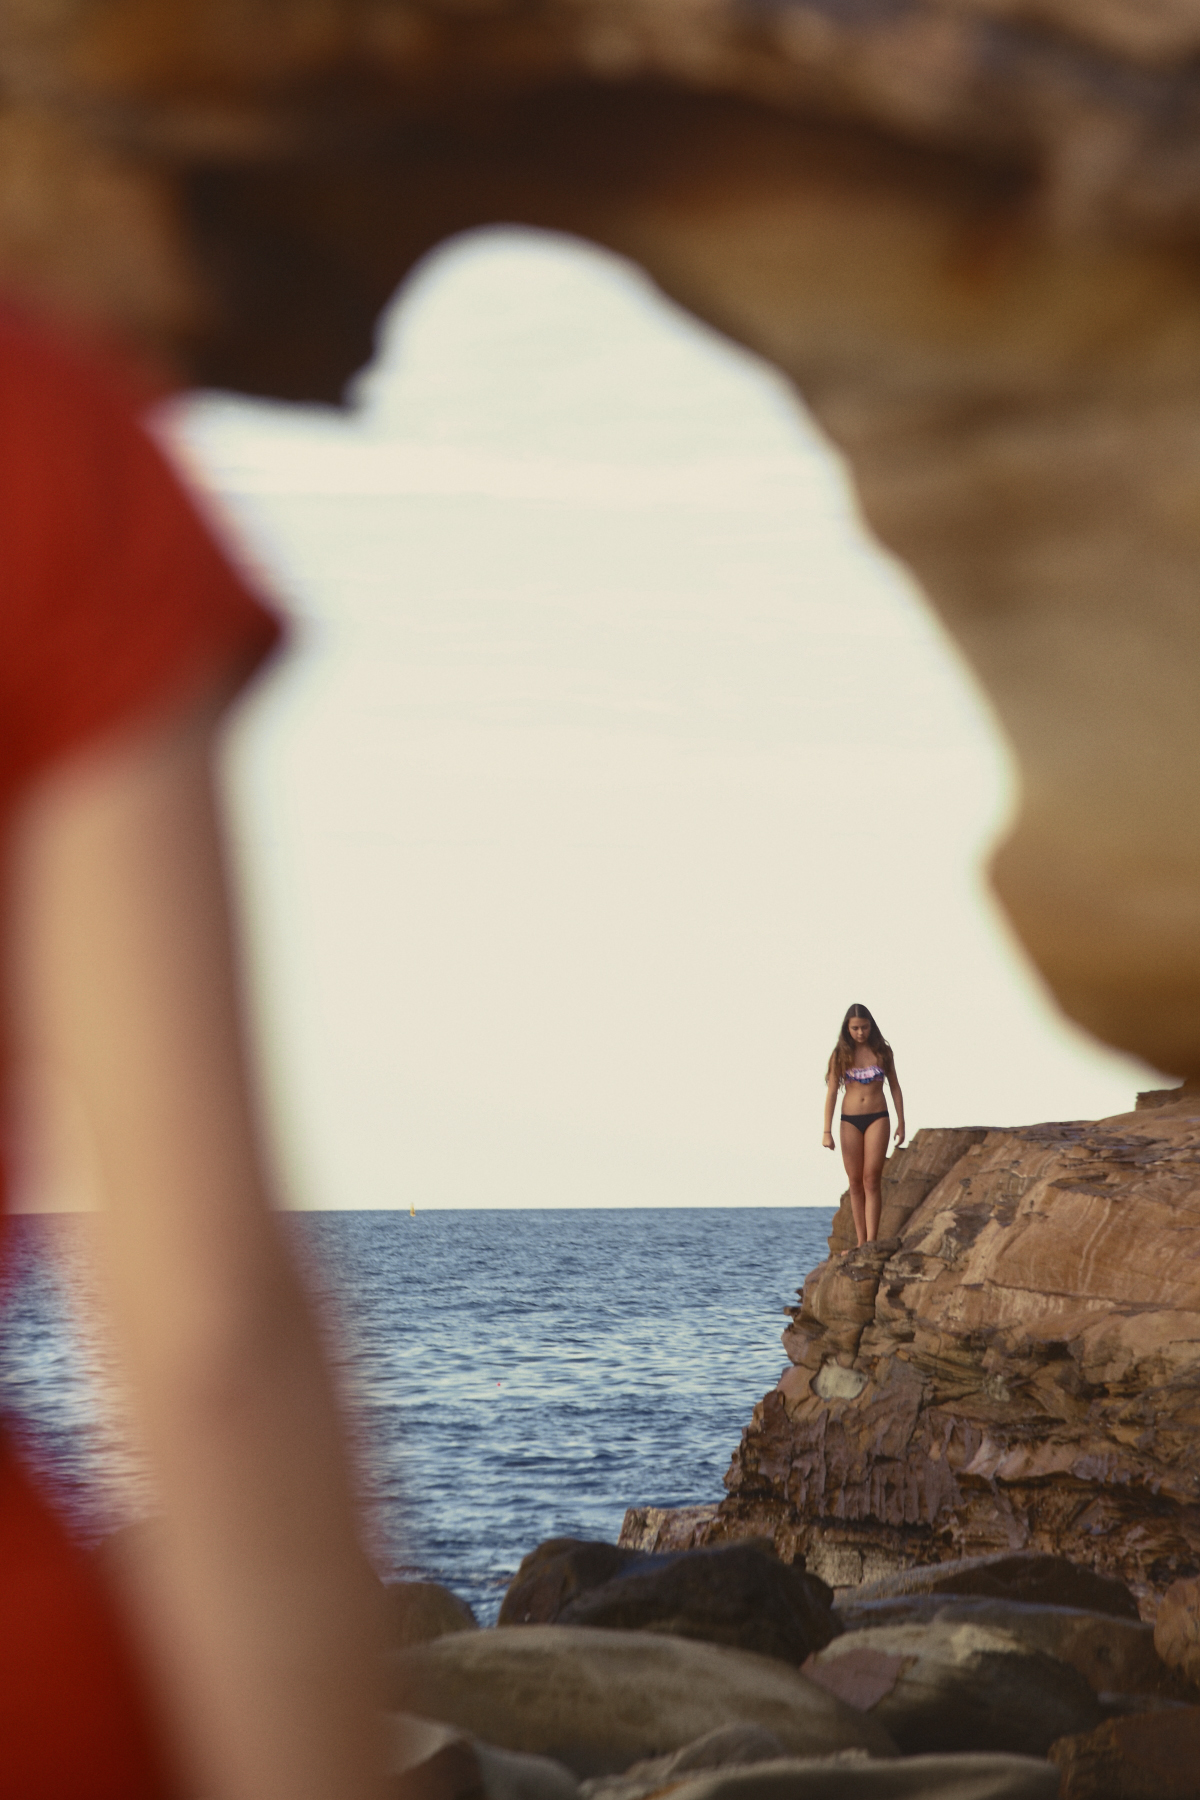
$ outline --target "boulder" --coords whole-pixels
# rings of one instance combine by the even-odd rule
[[[906,1624],[967,1623],[1008,1633],[1028,1649],[1047,1653],[1079,1671],[1097,1694],[1150,1695],[1175,1693],[1178,1684],[1155,1650],[1155,1628],[1142,1622],[1081,1609],[966,1596],[923,1594],[868,1601],[847,1597],[833,1611],[846,1632]]]
[[[1154,1627],[1155,1650],[1164,1663],[1190,1683],[1200,1683],[1200,1579],[1189,1578],[1173,1582],[1160,1603]]]
[[[1108,1720],[1090,1733],[1066,1737],[1050,1747],[1050,1759],[1060,1772],[1060,1800],[1194,1800],[1200,1789],[1200,1706]]]
[[[629,1567],[645,1560],[640,1552],[600,1542],[562,1537],[544,1541],[523,1559],[505,1595],[496,1623],[503,1625],[555,1623],[564,1609],[579,1593],[604,1585]]]
[[[566,1768],[546,1757],[502,1751],[446,1726],[401,1713],[388,1715],[388,1767],[391,1800],[497,1800],[579,1800],[579,1783]]]
[[[854,1748],[882,1758],[896,1753],[887,1727],[778,1661],[710,1644],[646,1633],[563,1626],[524,1626],[458,1634],[390,1655],[386,1662],[392,1704],[427,1718],[441,1721],[505,1749],[552,1756],[583,1777],[619,1772],[640,1759],[672,1753],[716,1727],[755,1724],[773,1732],[790,1756],[819,1756]]]
[[[454,1633],[478,1629],[478,1622],[470,1606],[441,1583],[413,1580],[384,1583],[385,1639],[389,1647],[399,1649]]]
[[[669,1785],[676,1785],[684,1776],[726,1768],[741,1768],[785,1758],[784,1746],[775,1733],[758,1726],[737,1725],[718,1728],[668,1756],[643,1760],[632,1765],[621,1775],[596,1778],[583,1784],[584,1800],[645,1800]]]
[[[530,1575],[514,1583],[499,1617],[506,1624],[535,1611],[554,1622],[609,1629],[638,1630],[709,1641],[799,1664],[838,1634],[831,1610],[833,1592],[820,1580],[786,1564],[760,1546],[741,1544],[668,1556],[632,1557],[626,1552],[615,1552],[627,1559],[611,1579],[586,1587],[585,1575],[604,1561],[589,1554],[609,1546],[579,1546],[536,1565]],[[567,1595],[551,1613],[549,1600],[559,1594]]]
[[[558,1761],[541,1755],[508,1751],[478,1740],[472,1740],[472,1748],[480,1774],[480,1785],[487,1800],[578,1800],[581,1785],[573,1773]]]
[[[1010,1755],[923,1756],[882,1762],[851,1754],[818,1760],[791,1760],[708,1774],[671,1787],[671,1800],[1057,1800],[1058,1772],[1046,1761]]]
[[[1012,1635],[973,1624],[936,1621],[932,1624],[883,1627],[847,1634],[835,1640],[806,1664],[804,1672],[838,1696],[884,1723],[903,1753],[1002,1750],[1033,1757],[1043,1756],[1058,1737],[1095,1728],[1102,1718],[1095,1694],[1077,1670],[1039,1651],[1028,1650]]]
[[[386,1718],[387,1746],[387,1768],[391,1800],[466,1800],[466,1796],[479,1794],[483,1780],[468,1737],[451,1727],[395,1712]]]
[[[740,1725],[717,1728],[677,1752],[666,1761],[672,1774],[706,1772],[727,1767],[740,1767],[785,1758],[785,1748],[775,1733],[759,1726]]]
[[[1091,1569],[1055,1555],[1025,1552],[999,1554],[909,1568],[860,1588],[852,1597],[853,1605],[909,1595],[943,1595],[976,1596],[1047,1606],[1087,1610],[1133,1621],[1140,1617],[1136,1602],[1123,1582],[1100,1574]]]

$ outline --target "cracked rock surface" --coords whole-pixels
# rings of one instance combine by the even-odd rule
[[[1151,1619],[1164,1590],[1200,1564],[1200,1100],[1186,1097],[1166,1106],[1103,1120],[995,1130],[923,1131],[886,1165],[881,1239],[873,1246],[852,1250],[845,1205],[831,1235],[832,1256],[810,1273],[783,1339],[791,1364],[753,1414],[726,1479],[728,1496],[695,1536],[714,1542],[757,1534],[837,1587],[855,1586],[906,1566],[1016,1550],[1049,1552],[1126,1581]]]

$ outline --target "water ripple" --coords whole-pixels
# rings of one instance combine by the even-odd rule
[[[541,1539],[559,1534],[614,1539],[628,1504],[678,1505],[718,1499],[730,1457],[753,1406],[780,1373],[782,1309],[825,1248],[829,1209],[711,1209],[313,1213],[290,1219],[302,1260],[320,1289],[362,1457],[377,1562],[386,1573],[425,1573],[447,1582],[489,1620],[519,1559]],[[84,1534],[96,1535],[145,1501],[146,1485],[121,1431],[103,1340],[93,1321],[85,1220],[15,1220],[0,1364],[0,1401]]]

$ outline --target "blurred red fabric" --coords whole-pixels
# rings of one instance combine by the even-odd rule
[[[6,840],[21,793],[50,763],[138,720],[168,715],[211,687],[247,678],[280,638],[279,623],[230,564],[138,418],[142,398],[120,374],[18,316],[0,311],[0,838]],[[148,1687],[97,1564],[69,1535],[0,1436],[0,1800],[165,1800],[176,1793]],[[0,1081],[9,1061],[0,1045]]]
[[[130,1647],[116,1607],[85,1550],[70,1540],[5,1445],[0,1447],[0,1592],[4,1622],[0,1628],[0,1794],[7,1800],[166,1800],[179,1794],[142,1669]]]

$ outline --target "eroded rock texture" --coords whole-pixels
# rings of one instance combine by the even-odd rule
[[[986,688],[1021,761],[1023,811],[995,866],[996,885],[1022,938],[1067,1010],[1099,1035],[1177,1073],[1200,1073],[1200,831],[1192,798],[1200,765],[1196,568],[1200,550],[1200,13],[1190,0],[571,0],[63,0],[44,7],[0,0],[0,283],[40,307],[122,336],[173,376],[288,397],[333,398],[370,353],[374,318],[415,260],[453,231],[499,219],[575,231],[636,259],[678,301],[787,371],[848,459],[870,525],[912,567]]]
[[[886,1166],[883,1236],[876,1246],[834,1255],[810,1274],[783,1341],[792,1364],[756,1410],[725,1480],[729,1493],[707,1530],[708,1540],[769,1533],[783,1556],[805,1555],[809,1568],[835,1585],[855,1584],[892,1567],[1018,1549],[1049,1551],[1128,1581],[1151,1617],[1160,1593],[1200,1564],[1200,1102],[1187,1100],[1102,1121],[999,1130],[923,1131]],[[835,1252],[848,1238],[840,1216],[830,1243]]]
[[[1052,1747],[1050,1757],[1060,1771],[1060,1800],[1190,1800],[1196,1791],[1197,1759],[1200,1755],[1200,1708],[1183,1708],[1177,1711],[1111,1719],[1088,1735],[1065,1737]]]

